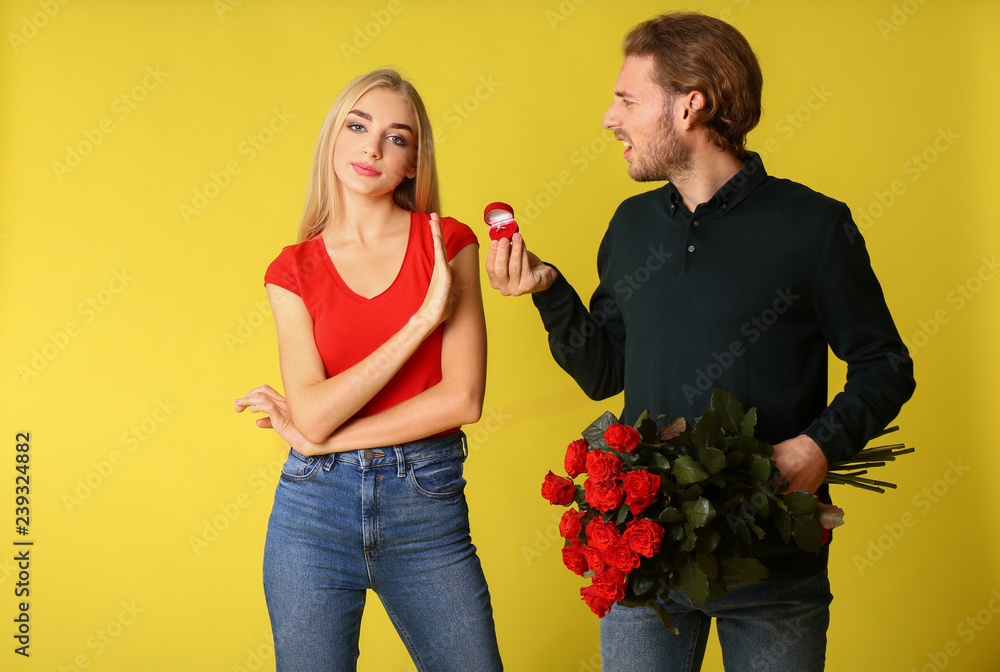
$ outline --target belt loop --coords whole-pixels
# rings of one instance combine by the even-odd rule
[[[396,444],[393,448],[395,452],[397,464],[397,476],[402,479],[406,474],[406,469],[405,458],[402,446]]]
[[[468,458],[469,454],[468,439],[464,431],[460,430],[458,432],[461,438],[462,445],[463,449],[464,458]]]
[[[328,472],[331,470],[335,463],[337,453],[329,453],[324,461],[323,465],[323,469]]]

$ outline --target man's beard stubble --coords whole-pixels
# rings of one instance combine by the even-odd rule
[[[661,132],[650,143],[645,153],[629,166],[629,175],[634,181],[642,182],[667,180],[673,182],[691,170],[691,151],[682,141],[671,120],[672,100],[669,100],[660,125]]]

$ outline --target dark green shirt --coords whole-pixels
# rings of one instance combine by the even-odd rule
[[[633,424],[642,411],[693,420],[707,408],[714,386],[733,392],[745,406],[758,408],[757,437],[772,444],[805,433],[816,441],[830,461],[863,449],[869,438],[893,419],[914,390],[912,362],[892,320],[861,235],[845,205],[791,181],[768,176],[758,155],[750,154],[741,170],[707,202],[689,212],[673,184],[625,200],[614,214],[598,252],[599,283],[587,309],[561,273],[549,290],[534,294],[556,360],[593,400],[626,392],[622,422]],[[828,347],[848,365],[845,389],[827,403]]]

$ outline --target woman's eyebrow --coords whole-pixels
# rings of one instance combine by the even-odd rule
[[[372,122],[372,116],[366,112],[360,110],[354,109],[347,114],[353,114]],[[388,126],[394,129],[403,129],[413,133],[413,129],[409,125],[402,123],[393,123]]]

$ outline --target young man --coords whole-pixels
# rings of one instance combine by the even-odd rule
[[[598,253],[599,284],[587,309],[559,271],[529,252],[519,234],[492,244],[486,262],[491,285],[505,295],[531,294],[547,331],[553,356],[591,398],[603,399],[625,390],[624,424],[633,424],[641,411],[695,419],[708,405],[713,387],[725,388],[758,411],[758,437],[775,445],[774,460],[793,490],[816,491],[829,502],[823,481],[829,461],[855,453],[893,418],[914,390],[912,363],[893,323],[860,234],[846,206],[794,182],[768,176],[759,156],[745,149],[746,134],[759,122],[762,79],[757,60],[745,38],[734,27],[706,15],[684,13],[663,15],[635,27],[624,39],[625,57],[603,125],[624,143],[629,175],[637,181],[669,180],[670,184],[625,200],[613,216]],[[813,555],[769,537],[748,550],[768,567],[771,577],[758,585],[730,581],[727,595],[699,605],[678,592],[668,610],[681,635],[670,635],[650,608],[613,608],[600,622],[604,672],[699,670],[712,618],[716,619],[727,671],[822,671],[831,596],[826,574],[827,548]],[[827,347],[849,364],[844,390],[827,404]]]

